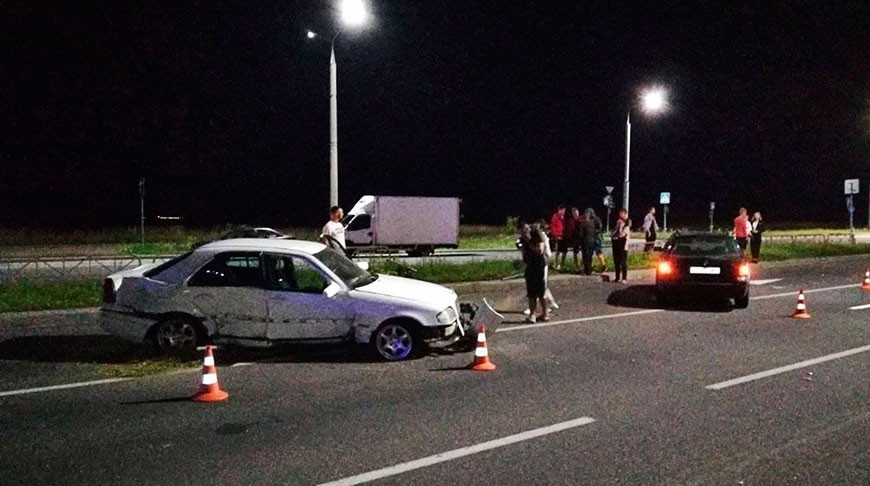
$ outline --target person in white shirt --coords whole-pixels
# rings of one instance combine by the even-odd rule
[[[346,248],[345,229],[341,222],[344,215],[343,210],[340,206],[333,206],[330,210],[330,221],[326,223],[322,230],[320,237],[322,242],[328,246],[334,248],[334,243],[340,244],[343,252]]]
[[[657,231],[660,229],[655,218],[656,211],[655,207],[650,207],[644,219],[643,228],[645,235],[645,241],[644,252],[649,252],[653,250],[657,236]]]

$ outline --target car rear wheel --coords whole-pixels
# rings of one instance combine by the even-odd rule
[[[748,293],[742,296],[741,296],[734,299],[734,307],[740,309],[744,309],[748,307],[749,303],[749,295]]]
[[[390,321],[381,325],[375,332],[372,338],[372,344],[379,358],[388,361],[398,361],[409,358],[415,354],[421,344],[420,340],[412,324],[408,321]]]
[[[174,317],[161,321],[156,324],[152,334],[153,343],[157,350],[164,353],[190,351],[195,349],[200,339],[200,335],[197,326],[194,322],[181,318]]]
[[[661,289],[657,289],[655,293],[656,302],[660,307],[664,308],[668,307],[670,299],[668,295],[665,291]]]

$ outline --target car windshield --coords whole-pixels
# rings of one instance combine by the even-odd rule
[[[677,255],[686,256],[732,256],[739,255],[740,251],[734,239],[725,237],[713,236],[688,236],[677,238],[673,243],[673,248],[672,252]]]
[[[377,279],[377,275],[373,275],[359,267],[357,264],[337,251],[330,248],[326,248],[313,256],[331,270],[350,288],[356,288],[372,282]]]

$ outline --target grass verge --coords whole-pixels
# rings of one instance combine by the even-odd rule
[[[0,285],[0,312],[14,312],[93,307],[101,304],[101,286],[99,281],[89,280],[90,281],[70,282],[36,283],[24,282]]]
[[[27,282],[0,285],[0,312],[36,311],[41,310],[78,308],[100,306],[101,290],[99,280],[61,283],[31,283]],[[434,261],[409,267],[396,260],[372,260],[371,272],[407,277],[442,284],[474,281],[495,280],[519,274],[523,271],[522,264],[517,260],[495,260],[456,264]],[[870,254],[870,245],[808,243],[796,244],[769,245],[762,248],[762,261],[772,261]],[[654,268],[658,253],[631,252],[629,256],[629,268],[634,270]],[[573,264],[573,257],[566,260],[566,269],[559,273],[574,273],[578,271]],[[608,270],[613,271],[612,258],[607,257]]]

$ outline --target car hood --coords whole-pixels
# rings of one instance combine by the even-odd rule
[[[427,304],[440,306],[453,304],[457,296],[454,291],[440,285],[412,279],[379,274],[378,279],[371,283],[354,289],[359,292],[374,294],[410,300]]]

